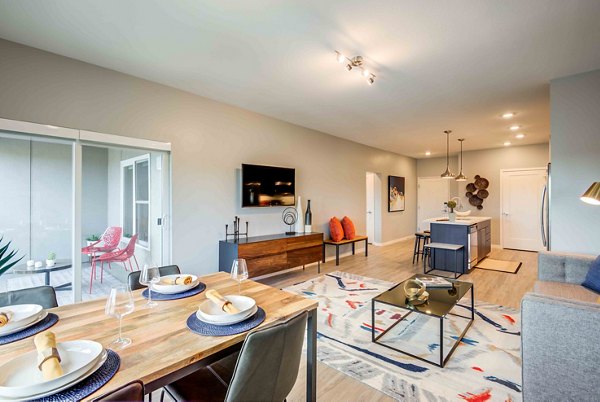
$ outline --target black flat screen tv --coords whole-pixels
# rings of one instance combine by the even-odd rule
[[[286,168],[246,164],[242,164],[242,207],[261,207],[284,206],[291,206],[295,205],[295,169],[291,168]]]

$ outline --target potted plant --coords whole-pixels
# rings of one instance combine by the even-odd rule
[[[95,234],[92,234],[86,238],[87,246],[89,246],[99,241],[100,239],[99,235]]]
[[[50,252],[47,257],[46,262],[46,266],[48,267],[52,267],[55,265],[56,259],[56,253],[54,252]]]
[[[449,210],[448,216],[449,220],[449,221],[454,222],[456,218],[456,215],[454,211],[454,208],[456,208],[457,204],[455,201],[451,200],[447,202],[447,206]]]
[[[20,259],[12,260],[18,252],[18,250],[9,250],[11,242],[10,240],[4,247],[2,244],[3,237],[0,237],[0,276],[3,274],[25,257],[23,255]]]

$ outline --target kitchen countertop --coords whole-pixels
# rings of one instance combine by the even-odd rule
[[[447,215],[438,217],[427,219],[423,221],[424,230],[429,230],[431,223],[445,224],[454,225],[463,225],[468,226],[472,225],[492,219],[491,217],[473,216],[460,217],[456,217],[456,221],[452,222],[448,221]]]

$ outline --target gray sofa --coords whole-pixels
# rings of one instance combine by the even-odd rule
[[[534,401],[600,401],[600,295],[580,286],[584,280],[591,263],[596,257],[545,252],[540,252],[538,259],[538,280],[535,284],[533,292],[525,295],[521,302],[522,328],[523,398],[525,402]]]

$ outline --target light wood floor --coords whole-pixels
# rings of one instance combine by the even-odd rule
[[[512,274],[478,269],[474,269],[470,275],[463,275],[460,279],[474,283],[476,299],[519,309],[522,296],[531,289],[537,276],[537,253],[503,249],[493,249],[490,257],[503,260],[520,261],[524,263],[517,274]],[[369,247],[369,257],[365,258],[364,253],[359,252],[355,255],[341,259],[337,268],[334,260],[321,265],[321,275],[338,270],[394,282],[400,282],[416,273],[422,273],[422,262],[412,265],[412,256],[413,244],[412,240],[383,247]],[[320,401],[387,401],[391,399],[382,393],[319,362],[317,368],[317,396]],[[318,276],[316,266],[309,266],[304,271],[300,269],[261,280],[265,284],[281,288],[295,284]],[[305,401],[305,360],[301,364],[300,374],[292,393],[288,396],[287,401]]]

